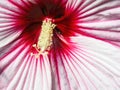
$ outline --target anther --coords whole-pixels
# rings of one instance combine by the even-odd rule
[[[50,49],[50,48],[52,44],[53,30],[56,26],[56,25],[52,23],[52,19],[48,19],[48,18],[44,20],[41,27],[41,31],[39,36],[37,44],[33,44],[33,47],[36,49],[37,53],[35,54],[32,53],[31,55],[33,56],[34,54],[36,58],[37,57],[38,59],[39,55],[44,54],[46,55]]]

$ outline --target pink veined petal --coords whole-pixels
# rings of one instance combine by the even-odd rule
[[[51,58],[52,58],[51,63],[52,65],[53,75],[52,75],[55,80],[55,82],[53,82],[53,86],[54,85],[52,90],[115,90],[113,89],[118,90],[120,89],[120,66],[119,68],[120,59],[119,54],[120,56],[120,49],[106,42],[102,41],[96,39],[83,36],[80,36],[76,37],[71,37],[71,44],[70,48],[66,49],[63,51],[58,50]],[[65,47],[64,44],[63,47]],[[57,56],[56,58],[54,57]]]
[[[80,17],[82,22],[80,23],[79,24],[81,31],[82,31],[96,38],[103,39],[103,40],[107,40],[115,42],[119,42],[120,40],[120,8],[119,4],[120,6],[120,1],[118,0],[110,0],[112,1],[106,0],[101,0],[99,1],[93,2],[88,5],[88,6],[81,10],[81,14]]]
[[[8,55],[5,57],[3,57],[0,63],[0,89],[5,90],[27,90],[25,89],[34,90],[41,90],[39,89],[46,90],[51,90],[51,73],[49,61],[47,56],[42,57],[37,59],[36,58],[32,56],[30,56],[29,52],[28,54],[29,47],[24,48],[26,47],[23,45],[20,46],[20,47],[16,49]]]
[[[80,43],[76,45],[80,45],[81,49],[81,55],[79,56],[83,57],[84,61],[83,61],[86,66],[87,68],[88,66],[89,71],[90,71],[98,77],[95,78],[99,80],[98,81],[101,81],[103,86],[100,85],[103,90],[106,90],[106,88],[109,88],[109,90],[115,90],[113,89],[119,90],[120,88],[119,80],[120,76],[120,69],[119,65],[120,59],[119,54],[120,56],[120,51],[119,47],[117,47],[107,43],[108,42],[100,41],[95,39],[82,36],[80,37],[82,38],[78,37],[78,41],[80,39],[82,40],[78,42]],[[96,84],[99,84],[93,80],[95,84],[95,86],[97,86]],[[77,38],[73,38],[74,40],[73,42],[77,40]],[[79,53],[79,46],[77,46],[78,50],[78,55]],[[89,72],[88,75],[90,75]],[[92,78],[91,76],[90,78]],[[94,80],[94,77],[93,78]],[[99,79],[100,77],[100,80]]]

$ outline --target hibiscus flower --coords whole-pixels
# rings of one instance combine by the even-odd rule
[[[120,90],[120,0],[1,0],[0,3],[0,90]]]

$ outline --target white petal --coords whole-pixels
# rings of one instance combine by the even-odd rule
[[[119,84],[120,76],[120,57],[120,48],[103,41],[97,40],[92,38],[81,36],[77,37],[79,38],[75,37],[71,39],[73,39],[73,42],[75,42],[77,46],[75,47],[77,47],[74,52],[71,52],[71,58],[69,58],[67,59],[71,66],[74,72],[72,73],[77,73],[79,74],[75,76],[78,78],[80,78],[80,76],[83,80],[83,82],[80,81],[80,79],[76,79],[79,81],[80,85],[82,84],[82,87],[87,89],[88,87],[91,90],[119,90],[120,88],[120,82]]]
[[[92,36],[106,40],[114,41],[116,42],[120,41],[120,9],[119,4],[120,6],[120,1],[118,0],[100,0],[98,1],[93,2],[89,4],[88,5],[88,6],[81,10],[83,11],[80,11],[81,15],[80,16],[80,20],[79,27],[80,25],[80,30]],[[92,0],[88,0],[90,1]]]
[[[1,79],[0,83],[2,83],[2,86],[1,84],[0,89],[11,90],[27,90],[25,89],[32,90],[51,90],[51,70],[49,61],[47,56],[42,57],[44,58],[40,58],[36,59],[34,56],[30,56],[30,53],[28,53],[29,48],[28,47],[24,48],[26,46],[22,45],[16,49],[6,56],[1,59],[0,66],[0,79]]]

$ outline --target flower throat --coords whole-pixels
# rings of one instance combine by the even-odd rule
[[[49,49],[50,50],[52,43],[53,30],[56,26],[56,25],[52,23],[52,19],[46,18],[43,22],[41,27],[41,31],[38,39],[37,44],[33,44],[33,47],[36,49],[37,53],[35,54],[31,53],[31,55],[35,55],[36,58],[40,57],[39,56],[39,55],[44,54],[48,54]]]

